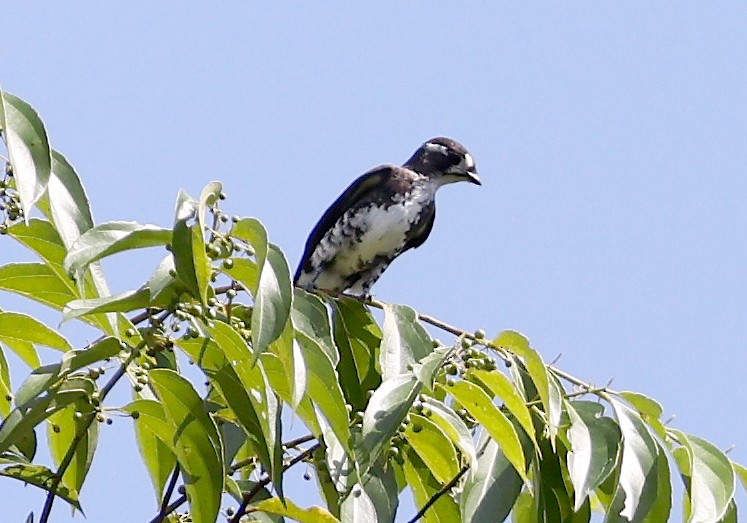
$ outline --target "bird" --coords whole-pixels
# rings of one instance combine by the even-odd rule
[[[437,137],[424,142],[403,165],[384,164],[370,170],[359,177],[335,200],[318,221],[306,241],[305,248],[294,277],[295,285],[308,291],[317,289],[369,298],[371,288],[395,258],[408,250],[422,245],[431,233],[436,213],[435,196],[440,186],[463,181],[482,186],[472,154],[462,145],[451,138]]]

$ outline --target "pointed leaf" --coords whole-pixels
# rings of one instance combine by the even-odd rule
[[[42,345],[65,352],[66,351],[72,350],[72,346],[63,336],[32,317],[24,314],[12,312],[0,312],[0,342],[11,342],[19,340]]]
[[[0,455],[12,446],[20,444],[33,433],[34,428],[54,413],[72,403],[88,395],[82,390],[62,390],[37,398],[25,405],[16,408],[5,418],[0,426]]]
[[[64,262],[64,268],[69,273],[78,271],[100,259],[122,251],[156,246],[167,245],[171,239],[171,231],[157,226],[132,222],[115,222],[101,224],[88,230],[79,237],[70,250]]]
[[[446,390],[451,395],[485,428],[492,438],[498,442],[503,452],[521,477],[528,483],[526,472],[527,465],[521,443],[515,428],[502,411],[493,404],[490,397],[478,386],[466,381],[457,381],[447,385]]]
[[[280,336],[290,315],[292,296],[292,288],[289,269],[283,253],[275,245],[269,245],[265,262],[260,275],[259,284],[255,296],[255,304],[251,319],[253,347],[255,356],[262,352],[274,341]]]
[[[412,374],[403,374],[391,378],[383,383],[373,394],[364,413],[362,427],[362,447],[365,451],[364,455],[372,464],[403,421],[414,401],[419,393],[422,386]]]
[[[689,485],[686,485],[688,490],[690,506],[690,516],[687,523],[697,523],[716,522],[725,516],[734,497],[736,484],[735,472],[727,456],[711,443],[694,435],[675,430],[671,430],[679,442],[683,445],[687,452],[689,470],[684,471],[685,475],[689,476]]]
[[[364,410],[368,401],[367,392],[375,389],[381,384],[381,377],[377,369],[377,355],[381,342],[382,335],[378,325],[368,309],[361,302],[348,298],[341,298],[337,300],[328,300],[333,312],[333,332],[335,344],[339,349],[339,362],[337,366],[340,377],[340,383],[347,402],[357,411]]]
[[[661,421],[661,417],[663,413],[663,409],[660,403],[642,394],[634,392],[625,391],[618,394],[634,407],[645,421],[654,428],[662,439],[665,438],[665,429]]]
[[[486,443],[485,447],[479,457],[477,466],[473,468],[473,472],[465,482],[463,491],[460,501],[462,520],[466,523],[488,521],[500,522],[505,520],[513,508],[523,486],[522,479],[505,456],[497,442],[490,437]]]
[[[405,453],[404,474],[408,485],[412,491],[416,506],[422,507],[434,497],[441,487],[438,482],[416,453],[411,448]],[[452,523],[460,521],[459,509],[452,497],[448,495],[442,495],[427,511],[423,519],[424,523]]]
[[[603,416],[604,407],[597,403],[585,401],[566,402],[567,409],[571,423],[568,435],[571,445],[571,450],[568,455],[568,469],[575,493],[575,503],[574,510],[578,511],[590,493],[598,487],[609,475],[615,467],[621,443],[621,433],[619,427],[611,418]]]
[[[242,218],[234,226],[231,232],[233,237],[242,241],[249,245],[254,252],[257,267],[262,268],[266,260],[268,247],[268,238],[266,230],[260,221],[254,218]],[[256,297],[257,288],[259,284],[259,278],[251,285],[247,281],[248,290]]]
[[[463,420],[456,413],[453,409],[437,399],[429,397],[425,397],[422,401],[425,409],[429,409],[430,413],[429,420],[439,426],[444,433],[459,449],[465,458],[470,469],[474,474],[477,464],[477,455],[472,435]]]
[[[293,326],[296,331],[296,336],[302,335],[308,340],[316,344],[326,353],[333,365],[337,365],[339,361],[339,355],[333,341],[331,327],[327,310],[320,298],[300,288],[294,288],[293,307],[291,311],[291,315]]]
[[[456,476],[459,471],[458,461],[455,448],[444,432],[439,426],[423,416],[412,413],[406,429],[402,434],[412,448],[418,455],[434,476],[440,483],[445,484]]]
[[[316,344],[303,340],[300,346],[307,367],[308,377],[307,394],[324,414],[333,431],[345,450],[350,454],[352,444],[349,426],[350,422],[343,394],[339,384],[339,378],[335,369],[325,352]]]
[[[58,310],[62,309],[68,302],[77,298],[77,294],[73,291],[68,283],[62,280],[59,275],[46,264],[34,262],[32,263],[13,263],[0,267],[0,289],[13,292]]]
[[[154,487],[156,502],[160,504],[165,486],[176,464],[176,457],[173,451],[175,430],[167,420],[162,407],[157,401],[139,398],[121,410],[131,414],[135,418],[134,427],[139,450]]]
[[[51,153],[52,165],[52,171],[47,190],[50,210],[54,224],[65,246],[69,249],[83,233],[94,226],[89,203],[85,190],[75,170],[63,155],[53,149]]]
[[[557,432],[562,412],[560,398],[555,394],[551,394],[550,379],[547,368],[538,352],[531,348],[528,339],[518,332],[512,331],[504,331],[492,342],[496,345],[507,348],[523,358],[526,368],[537,390],[545,410],[550,437],[553,442]]]
[[[523,398],[512,382],[503,374],[497,370],[488,371],[471,368],[466,375],[469,380],[472,375],[489,388],[489,390],[503,401],[506,408],[514,416],[536,447],[537,443],[535,435],[535,431],[530,412]]]
[[[385,523],[394,521],[398,504],[398,488],[396,478],[392,467],[383,468],[379,466],[371,470],[362,481],[354,486],[348,495],[343,501],[341,507],[341,521],[352,523],[366,521]]]
[[[26,484],[31,484],[49,492],[51,490],[55,480],[55,475],[53,471],[46,467],[39,465],[19,463],[0,469],[0,476],[8,477],[20,480]],[[55,491],[55,495],[59,497],[76,509],[82,512],[82,509],[78,499],[78,493],[69,489],[63,485],[58,485]]]
[[[210,276],[212,270],[210,261],[207,255],[203,231],[199,224],[187,224],[188,217],[182,220],[177,220],[174,226],[172,245],[171,249],[174,256],[174,263],[176,272],[181,280],[192,295],[203,303],[206,303]]]
[[[72,460],[63,474],[62,483],[71,490],[79,493],[92,463],[98,440],[99,423],[95,422],[91,423],[92,418],[96,414],[88,396],[81,398],[51,415],[48,420],[48,436],[50,451],[55,464],[59,466],[72,445],[76,445]],[[87,391],[89,395],[96,390],[95,383],[89,379],[78,379],[83,383],[88,386]]]
[[[206,411],[202,400],[188,381],[169,369],[154,369],[149,372],[150,382],[162,404],[165,417],[175,430],[173,446],[173,450],[182,469],[185,487],[190,500],[190,509],[193,520],[197,523],[214,522],[219,511],[225,473],[221,440],[215,423]]]
[[[339,520],[322,507],[314,506],[307,509],[303,509],[288,499],[284,501],[278,498],[271,498],[258,503],[253,507],[258,511],[288,517],[301,523],[339,523]]]
[[[624,506],[620,515],[631,520],[646,514],[654,500],[643,490],[648,477],[657,475],[657,458],[659,451],[656,443],[639,414],[612,397],[610,401],[615,411],[622,434],[623,448],[619,484],[620,488],[625,495]]]
[[[51,168],[51,160],[49,143],[44,125],[38,114],[28,103],[9,93],[0,91],[0,127],[2,128],[23,210],[27,220],[30,215],[32,207],[45,191],[49,179]]]
[[[251,391],[246,390],[233,368],[216,342],[205,338],[180,339],[177,343],[206,374],[219,389],[229,406],[233,411],[239,424],[244,430],[264,467],[269,470],[272,465],[271,455],[273,450],[268,446],[262,430],[262,423],[250,397]]]
[[[71,301],[65,305],[62,321],[65,322],[85,316],[94,314],[112,312],[129,312],[150,306],[150,294],[147,288],[140,288],[142,289],[126,291],[115,295],[111,295],[103,298],[99,298],[76,300]]]
[[[0,418],[4,418],[7,417],[11,410],[12,388],[8,363],[1,345],[0,347]]]
[[[380,364],[383,380],[408,372],[413,364],[428,355],[433,349],[432,341],[423,327],[419,323],[416,312],[411,308],[404,305],[384,304],[385,315],[383,327],[383,336],[380,354]]]
[[[39,218],[32,218],[26,223],[19,222],[15,224],[8,229],[8,234],[20,243],[33,251],[43,260],[48,263],[51,269],[56,271],[66,281],[70,280],[62,267],[67,251],[58,232],[50,222]]]

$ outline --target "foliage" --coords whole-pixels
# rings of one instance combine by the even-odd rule
[[[37,259],[0,266],[0,288],[61,312],[64,321],[79,320],[101,332],[100,339],[77,349],[57,331],[25,313],[0,311],[0,474],[48,491],[40,520],[46,523],[56,497],[82,511],[79,496],[96,453],[100,423],[110,423],[112,413],[129,416],[158,500],[153,521],[175,521],[180,507],[197,523],[213,522],[222,514],[231,521],[393,521],[401,491],[409,488],[420,510],[411,520],[445,521],[588,522],[593,511],[604,511],[606,521],[666,522],[673,502],[670,474],[677,473],[685,484],[685,517],[692,522],[736,521],[735,493],[737,472],[744,481],[746,473],[710,442],[666,426],[659,403],[640,394],[593,387],[546,363],[523,335],[508,330],[489,340],[483,331],[467,333],[404,307],[293,289],[286,259],[258,219],[227,216],[219,207],[224,196],[220,182],[210,182],[196,199],[180,191],[171,229],[132,222],[94,223],[86,193],[72,165],[51,147],[38,113],[19,98],[0,91],[0,126],[8,157],[0,186],[1,232],[30,249]],[[148,281],[131,291],[110,295],[99,262],[103,257],[147,247],[161,247],[168,251]],[[300,507],[283,482],[284,472],[304,461],[314,473],[325,507]],[[14,352],[31,370],[14,390],[4,350]],[[308,429],[308,436],[288,440],[280,414],[290,412]],[[210,385],[204,394],[179,371],[186,360],[195,364]],[[131,388],[134,400],[126,405],[109,405],[106,398],[114,386]],[[455,336],[448,344],[432,340],[424,321]],[[53,463],[35,462],[39,437],[45,438]],[[56,364],[41,366],[40,347],[61,352]],[[380,327],[370,308],[383,307],[384,320]]]

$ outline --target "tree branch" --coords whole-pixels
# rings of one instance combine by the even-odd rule
[[[178,463],[176,463],[173,471],[168,485],[163,497],[159,515],[166,517],[169,500],[171,499],[180,471],[180,467]]]
[[[270,477],[266,476],[259,481],[258,482],[253,489],[243,496],[243,499],[239,507],[234,515],[229,521],[229,523],[239,523],[241,518],[246,512],[247,507],[254,497],[266,486],[271,482]],[[284,472],[299,462],[304,460],[311,456],[321,445],[317,443],[299,454],[289,461],[283,468]]]
[[[94,410],[89,416],[84,424],[79,428],[74,437],[54,476],[43,507],[40,519],[40,523],[47,523],[50,516],[54,501],[56,498],[56,492],[64,474],[72,461],[78,446],[87,432],[91,425],[96,419],[96,414]],[[125,362],[123,362],[114,374],[100,391],[99,396],[101,403],[113,387],[125,373],[127,365],[129,364],[130,358]]]
[[[435,503],[439,499],[455,486],[462,476],[469,470],[469,466],[465,465],[456,475],[435,494],[427,502],[408,523],[415,523],[424,516],[428,509],[430,509]]]

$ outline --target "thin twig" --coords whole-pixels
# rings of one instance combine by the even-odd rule
[[[456,475],[435,494],[431,497],[428,501],[408,523],[415,523],[424,516],[428,509],[432,506],[444,495],[457,484],[461,477],[469,470],[469,466],[465,465]]]
[[[52,480],[48,494],[47,494],[40,519],[40,523],[47,523],[51,513],[52,507],[56,498],[56,492],[59,485],[65,472],[71,463],[79,444],[96,418],[95,412],[92,412],[86,421],[78,430],[75,435]],[[113,387],[124,374],[129,361],[122,364],[99,392],[99,399],[101,403]]]
[[[307,434],[309,435],[299,437],[289,441],[283,444],[283,447],[287,449],[292,448],[304,443],[314,440],[316,438],[311,434]],[[238,470],[244,467],[252,464],[256,462],[256,457],[251,457],[239,461],[233,464],[229,467],[227,472],[229,475],[234,473]]]
[[[228,523],[239,523],[241,518],[246,512],[247,507],[254,497],[266,486],[271,482],[271,478],[268,475],[259,481],[248,493],[244,495],[241,504],[234,515]],[[283,468],[284,472],[299,462],[305,460],[315,452],[321,445],[317,443],[299,454],[289,461]]]
[[[187,495],[183,495],[178,498],[172,503],[166,507],[165,511],[161,511],[157,516],[152,519],[149,523],[162,523],[165,519],[169,515],[182,505],[187,501]]]
[[[160,509],[159,515],[166,515],[166,511],[168,507],[168,504],[173,494],[174,489],[179,476],[180,471],[180,467],[177,462],[173,471],[168,485],[163,497],[162,502]]]

